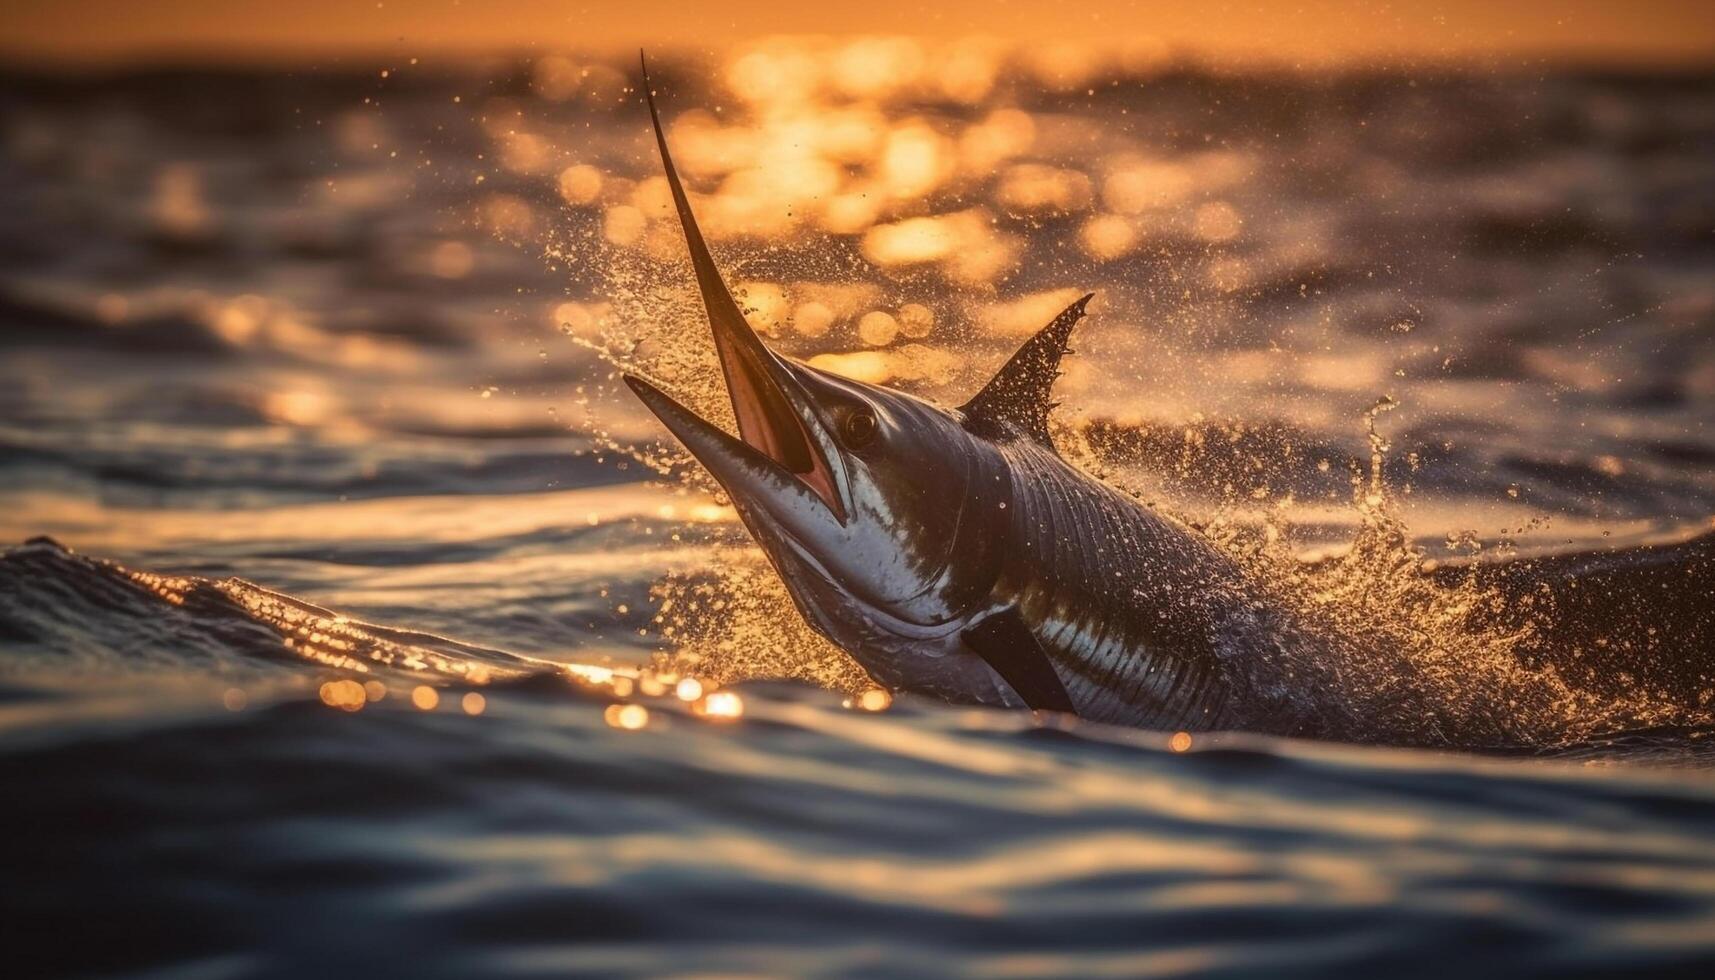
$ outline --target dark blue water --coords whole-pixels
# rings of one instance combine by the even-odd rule
[[[572,57],[465,65],[364,64],[261,72],[5,76],[0,85],[0,605],[0,929],[8,975],[988,976],[1706,974],[1715,963],[1715,793],[1712,747],[1715,460],[1715,86],[1705,76],[1406,68],[1329,76],[1146,69],[1117,60],[905,59],[884,86],[861,84],[790,43],[661,66],[668,126],[723,265],[775,346],[846,372],[956,401],[1073,290],[1103,290],[1063,379],[1060,442],[1083,465],[1190,519],[1370,644],[1304,698],[1376,721],[1365,744],[1331,745],[1237,733],[1179,737],[886,697],[802,624],[742,528],[614,383],[615,364],[641,365],[711,411],[721,396],[626,64]]]

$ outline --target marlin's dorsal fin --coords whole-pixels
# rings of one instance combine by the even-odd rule
[[[1009,429],[1026,435],[1053,449],[1047,426],[1049,412],[1056,404],[1050,400],[1052,384],[1059,375],[1059,363],[1068,349],[1067,344],[1071,330],[1084,315],[1091,293],[1074,302],[1021,347],[972,399],[961,407],[968,424],[975,429],[1005,432]]]

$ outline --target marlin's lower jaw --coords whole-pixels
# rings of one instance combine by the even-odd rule
[[[735,445],[746,448],[812,492],[840,524],[845,522],[848,511],[836,473],[839,461],[820,419],[783,363],[750,337],[735,337],[717,329],[717,349],[741,435],[735,439],[642,379],[626,374],[627,384],[729,491],[737,491],[724,474],[736,464],[719,462],[720,455],[737,455]]]
[[[805,473],[795,472],[770,453],[728,433],[704,419],[649,382],[629,374],[623,377],[628,386],[741,506],[765,510],[775,522],[801,533],[813,527],[842,523],[845,511],[830,479],[809,479]],[[782,435],[789,439],[792,433],[784,424],[800,425],[795,418],[770,420],[769,425],[782,424]],[[802,450],[815,455],[816,447],[798,431]]]

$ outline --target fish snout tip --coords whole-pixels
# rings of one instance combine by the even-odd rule
[[[685,442],[704,428],[712,429],[712,426],[655,384],[635,374],[621,373],[622,380],[649,411],[681,442]]]
[[[714,426],[655,384],[635,374],[622,373],[622,379],[642,403],[681,441],[685,441],[697,432],[704,429],[717,431]]]
[[[651,401],[651,396],[659,396],[664,394],[659,388],[635,374],[626,372],[621,375],[623,381],[633,392],[637,396],[647,404]]]

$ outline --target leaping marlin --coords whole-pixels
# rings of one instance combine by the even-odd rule
[[[1020,348],[972,399],[954,410],[887,388],[838,377],[767,349],[747,322],[711,257],[672,161],[646,73],[644,87],[658,145],[737,420],[737,439],[637,376],[625,376],[631,389],[728,492],[740,517],[768,556],[805,619],[887,687],[959,702],[1069,712],[1094,720],[1167,730],[1281,726],[1277,699],[1247,680],[1243,663],[1270,642],[1267,615],[1237,564],[1195,531],[1082,473],[1060,457],[1049,435],[1050,393],[1071,333],[1091,295],[1075,302]]]

